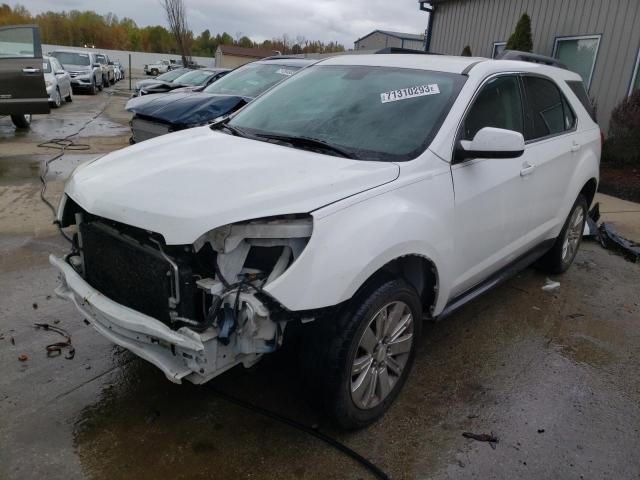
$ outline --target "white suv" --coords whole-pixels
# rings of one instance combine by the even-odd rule
[[[102,335],[156,365],[171,381],[203,383],[238,364],[251,365],[288,342],[298,342],[301,358],[329,413],[345,428],[363,427],[382,415],[397,396],[411,367],[423,320],[441,318],[535,260],[550,272],[559,274],[569,268],[579,246],[588,207],[596,192],[601,144],[600,130],[579,98],[585,94],[579,75],[563,69],[520,61],[407,54],[340,56],[311,65],[241,109],[232,119],[168,135],[109,154],[76,170],[68,182],[57,214],[61,227],[77,226],[72,251],[66,258],[50,257],[62,275],[58,294],[69,299]]]

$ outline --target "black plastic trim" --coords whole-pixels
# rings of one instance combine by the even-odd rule
[[[552,248],[556,238],[546,240],[528,252],[475,286],[449,301],[442,312],[435,319],[439,321],[447,317],[469,302],[490,290],[496,287],[526,268],[541,257]]]

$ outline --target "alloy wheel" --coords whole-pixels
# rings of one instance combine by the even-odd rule
[[[567,228],[565,234],[562,247],[562,259],[564,263],[572,260],[578,248],[583,234],[585,213],[582,207],[578,206],[574,210],[572,214]]]
[[[385,400],[401,377],[407,363],[414,342],[414,320],[411,310],[407,304],[401,301],[395,301],[384,306],[371,318],[360,339],[351,369],[351,396],[354,403],[360,409],[370,409],[375,407]]]

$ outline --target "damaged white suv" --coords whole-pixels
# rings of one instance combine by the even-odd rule
[[[570,267],[579,245],[588,207],[596,193],[601,143],[599,128],[580,99],[586,98],[579,75],[563,69],[529,62],[425,55],[346,55],[318,62],[267,92],[230,119],[165,136],[121,150],[79,167],[68,181],[58,214],[60,226],[75,228],[73,248],[66,258],[50,257],[62,280],[56,293],[74,302],[84,317],[104,336],[159,367],[172,382],[203,383],[238,364],[249,366],[287,342],[299,342],[302,357],[329,413],[345,428],[363,427],[381,416],[395,399],[410,370],[424,319],[438,319],[535,260],[557,274]]]

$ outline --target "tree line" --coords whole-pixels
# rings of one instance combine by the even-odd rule
[[[175,39],[171,32],[161,25],[140,27],[131,19],[127,17],[120,19],[112,13],[101,15],[95,12],[74,10],[59,12],[48,11],[34,16],[24,6],[18,5],[12,7],[3,3],[0,7],[0,25],[8,25],[32,23],[40,26],[42,43],[77,47],[90,46],[106,49],[180,54]],[[344,46],[336,42],[327,43],[316,40],[309,40],[300,36],[293,38],[286,34],[278,38],[257,42],[242,33],[237,33],[233,36],[225,31],[214,35],[207,29],[197,36],[189,30],[187,38],[190,54],[197,56],[213,56],[219,45],[233,45],[252,48],[261,48],[279,51],[284,54],[315,53],[328,53],[345,51]]]

